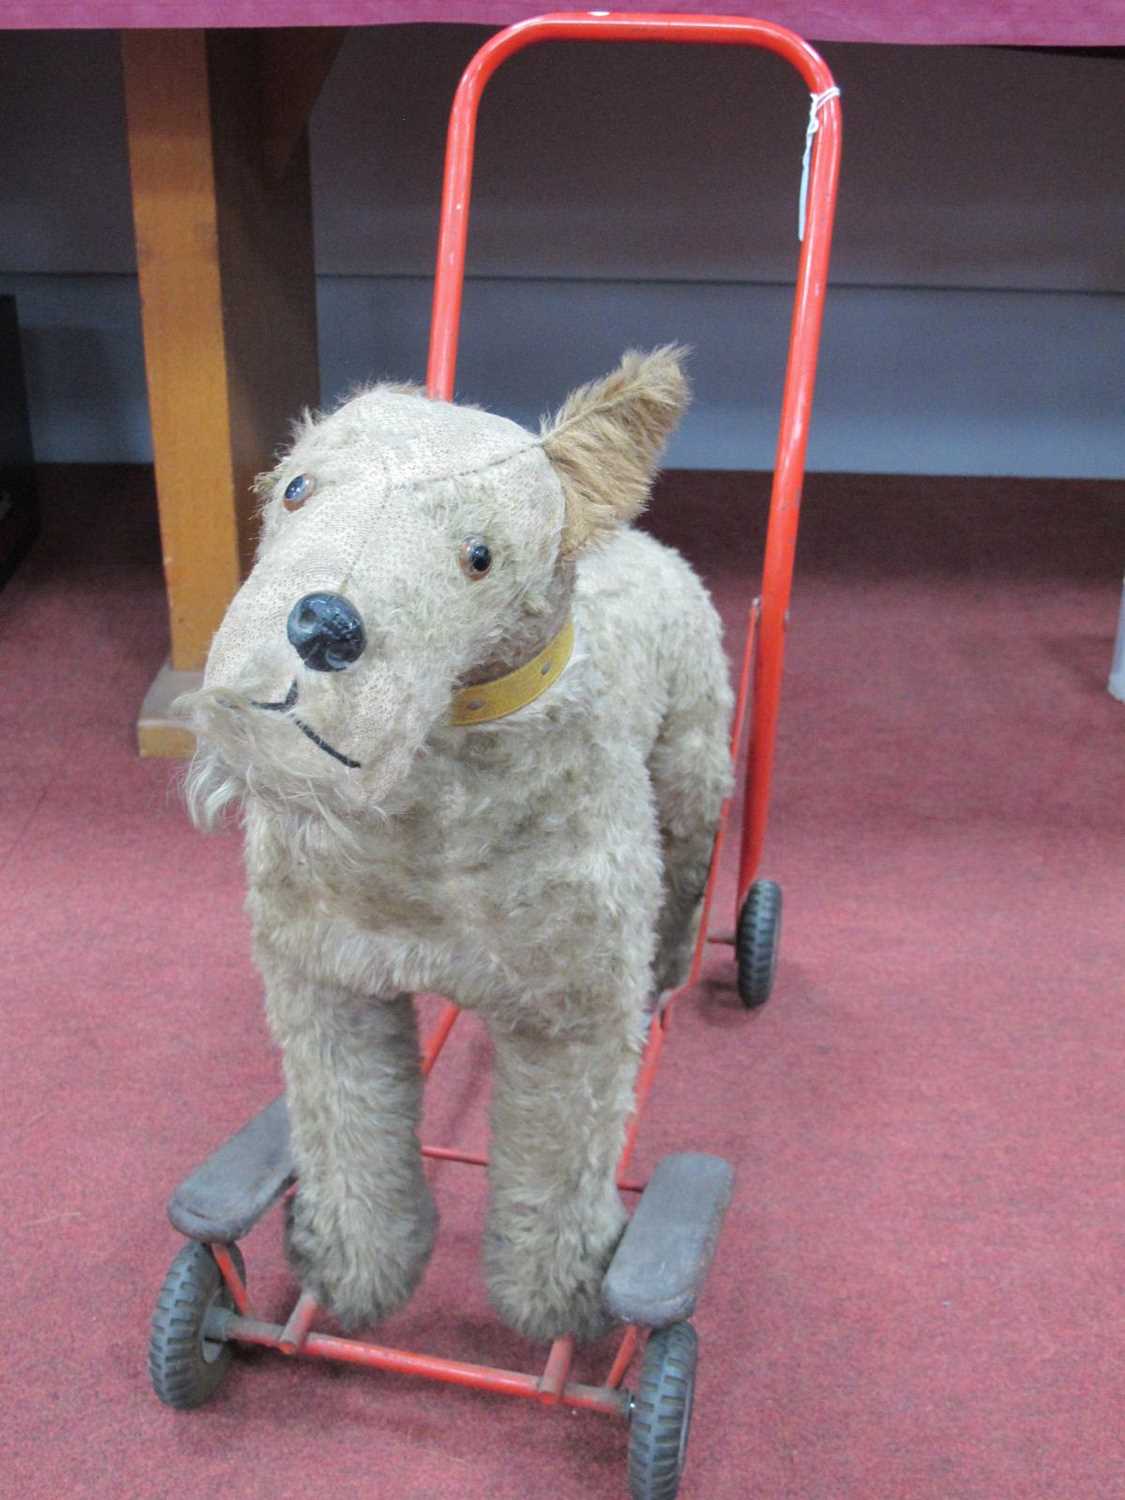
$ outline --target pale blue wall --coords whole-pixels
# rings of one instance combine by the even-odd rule
[[[1125,143],[1107,124],[1119,104],[1120,65],[1101,59],[984,51],[837,47],[825,49],[846,90],[845,181],[810,458],[814,468],[858,471],[1119,476],[1125,469],[1121,430],[1125,399]],[[683,339],[695,345],[696,405],[670,457],[682,466],[766,468],[771,464],[794,252],[793,220],[805,101],[775,60],[683,49],[584,50],[553,48],[512,65],[482,117],[474,263],[481,274],[467,292],[461,391],[528,421],[631,344]],[[64,37],[0,36],[0,132],[5,143],[0,288],[19,297],[36,449],[43,459],[147,459],[149,448],[116,44],[105,34]],[[314,157],[322,371],[326,396],[373,375],[419,376],[423,366],[444,109],[460,66],[481,35],[471,28],[395,28],[351,35],[315,114]]]

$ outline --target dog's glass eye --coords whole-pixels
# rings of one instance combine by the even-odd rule
[[[467,577],[474,580],[484,577],[492,566],[492,553],[487,544],[480,538],[469,538],[462,545],[460,555],[460,564]]]
[[[288,483],[283,493],[283,505],[289,511],[296,511],[306,502],[315,489],[315,480],[307,474],[299,474]]]

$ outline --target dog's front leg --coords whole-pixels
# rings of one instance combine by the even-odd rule
[[[492,1194],[485,1243],[485,1265],[492,1301],[507,1323],[531,1338],[548,1340],[569,1332],[584,1340],[596,1339],[610,1325],[601,1303],[601,1282],[627,1219],[616,1188],[616,1170],[632,1100],[643,1029],[639,1004],[627,1011],[617,1005],[578,1035],[554,1038],[534,1029],[514,1031],[493,1027],[494,1054],[490,1173]]]
[[[287,1235],[288,1256],[304,1288],[349,1328],[376,1322],[405,1303],[421,1278],[433,1244],[437,1216],[424,1175],[417,1131],[423,1094],[413,1001],[408,994],[382,1000],[311,981],[268,959],[262,965],[266,975],[268,1016],[282,1049],[293,1152],[298,1171],[298,1191],[290,1207]]]

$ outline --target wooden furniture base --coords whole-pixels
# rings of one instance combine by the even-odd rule
[[[319,401],[319,386],[307,117],[343,32],[310,30],[289,32],[131,30],[122,34],[126,112],[147,380],[170,624],[172,675],[200,671],[211,639],[252,558],[257,527],[251,483],[286,437],[293,416]],[[171,694],[163,672],[147,696],[138,728],[142,754],[181,754],[191,737],[164,717]]]
[[[138,750],[142,757],[187,758],[194,752],[195,738],[182,720],[172,715],[171,704],[181,694],[197,690],[202,685],[203,671],[179,671],[166,662],[146,693],[140,712],[137,725]]]

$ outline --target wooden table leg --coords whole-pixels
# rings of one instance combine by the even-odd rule
[[[177,755],[190,752],[191,738],[166,712],[173,695],[196,683],[213,633],[252,558],[256,527],[250,482],[286,437],[290,420],[319,397],[308,143],[304,121],[339,38],[335,33],[304,32],[312,58],[304,80],[316,79],[299,119],[277,117],[278,50],[292,43],[267,33],[135,30],[122,33],[127,125],[147,377],[171,636],[171,657],[146,698],[137,728],[141,755]]]

